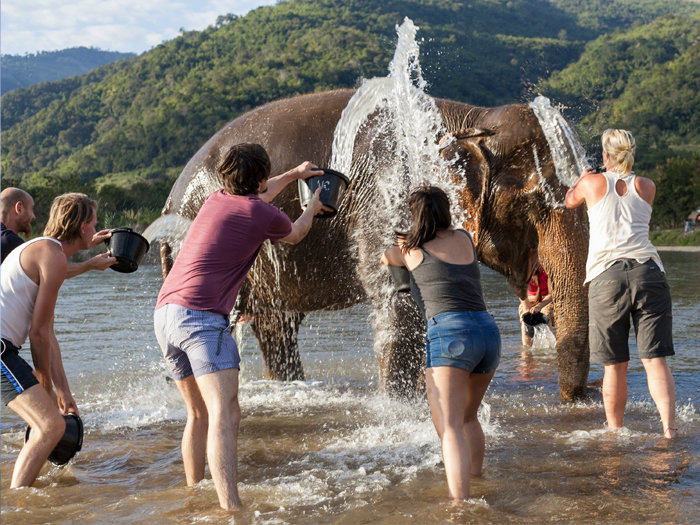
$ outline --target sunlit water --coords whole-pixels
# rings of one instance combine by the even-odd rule
[[[600,393],[593,389],[588,400],[573,405],[561,403],[557,389],[556,358],[551,350],[521,348],[516,299],[501,276],[482,267],[486,302],[503,335],[503,358],[481,411],[487,441],[484,476],[472,483],[472,501],[456,505],[449,504],[438,442],[424,397],[402,403],[376,394],[377,374],[367,307],[310,314],[301,328],[300,347],[307,376],[306,382],[279,383],[262,380],[263,363],[248,327],[243,329],[240,401],[243,414],[239,444],[240,492],[247,509],[235,516],[236,523],[693,523],[700,511],[700,359],[697,299],[700,276],[700,253],[661,252],[673,295],[676,356],[669,359],[677,385],[679,440],[664,441],[639,358],[632,358],[629,375],[630,396],[623,431],[606,431]],[[91,272],[65,282],[56,311],[56,327],[70,383],[86,425],[83,450],[64,468],[46,466],[32,489],[8,490],[12,468],[24,436],[24,423],[4,406],[2,413],[1,503],[3,524],[115,524],[228,523],[235,518],[218,509],[216,494],[210,479],[187,490],[178,446],[186,414],[176,389],[164,372],[152,327],[152,311],[161,281],[159,268],[146,265],[133,274]],[[591,381],[602,377],[601,366],[592,366]]]

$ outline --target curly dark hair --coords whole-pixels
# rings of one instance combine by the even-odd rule
[[[260,183],[269,177],[271,169],[271,163],[267,152],[261,145],[252,143],[240,143],[232,146],[225,155],[218,167],[218,173],[225,189],[229,194],[238,195],[257,194]]]
[[[402,239],[401,248],[404,253],[421,246],[425,243],[435,238],[438,230],[450,228],[452,223],[450,211],[450,202],[446,193],[440,188],[436,186],[424,185],[413,191],[408,198],[408,204],[411,217],[411,226],[408,232],[396,232],[397,236]]]

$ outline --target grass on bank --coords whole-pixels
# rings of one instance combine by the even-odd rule
[[[660,230],[650,232],[649,238],[655,246],[700,246],[700,228],[696,228],[687,233],[685,233],[682,229]]]

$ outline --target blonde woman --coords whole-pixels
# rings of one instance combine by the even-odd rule
[[[32,432],[18,455],[13,472],[11,488],[31,486],[47,458],[64,433],[65,423],[62,414],[79,412],[70,390],[53,330],[54,310],[59,290],[66,276],[67,259],[75,253],[91,246],[95,232],[97,204],[82,193],[70,193],[56,197],[53,202],[44,235],[24,243],[12,251],[2,264],[0,294],[2,350],[2,401],[32,427]],[[29,337],[33,368],[20,356],[19,349]]]
[[[664,436],[670,439],[676,436],[675,413],[675,384],[665,358],[674,354],[672,335],[672,303],[661,260],[656,249],[649,240],[649,225],[656,188],[653,182],[632,172],[636,147],[635,140],[629,131],[609,128],[602,135],[604,174],[587,168],[566,195],[566,206],[572,209],[586,202],[590,226],[590,239],[585,283],[589,283],[589,339],[591,351],[591,362],[604,363],[603,400],[608,426],[613,429],[622,427],[627,395],[627,370],[630,357],[628,343],[631,319],[634,325],[639,354],[647,375],[649,390],[659,412]]]

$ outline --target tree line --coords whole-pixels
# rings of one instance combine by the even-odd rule
[[[680,0],[469,0],[291,0],[255,10],[243,17],[224,15],[204,31],[187,31],[144,54],[99,67],[87,74],[12,91],[2,96],[2,185],[17,185],[43,197],[77,186],[97,196],[111,226],[136,220],[145,223],[159,214],[172,182],[187,161],[212,134],[231,119],[265,102],[298,94],[357,85],[362,79],[385,75],[395,47],[395,26],[409,15],[420,29],[422,69],[431,95],[487,106],[530,101],[539,91],[570,107],[564,113],[577,122],[580,135],[595,148],[595,135],[610,125],[626,125],[640,138],[639,169],[661,178],[696,168],[698,101],[697,4]],[[673,222],[674,209],[668,210],[663,219]]]

